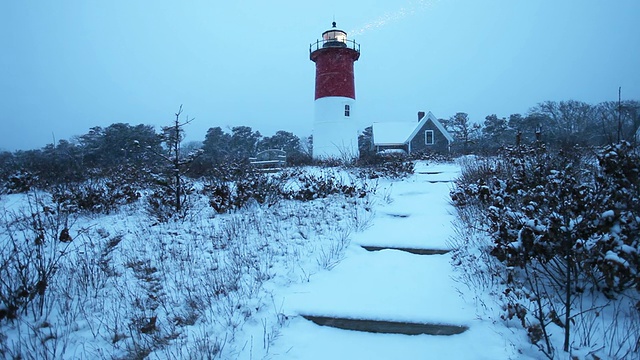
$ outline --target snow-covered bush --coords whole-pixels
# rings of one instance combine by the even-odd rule
[[[269,206],[273,205],[285,197],[283,188],[286,175],[265,174],[254,170],[249,169],[243,176],[234,181],[224,181],[216,180],[204,185],[201,193],[208,197],[210,206],[219,213],[225,213],[231,210],[235,210],[243,208],[249,203],[254,202],[261,205],[265,204]]]
[[[346,181],[335,172],[330,171],[322,172],[311,172],[300,170],[292,170],[276,174],[266,174],[255,171],[247,171],[244,177],[236,180],[227,182],[219,181],[204,185],[202,192],[208,197],[210,206],[214,208],[218,213],[224,213],[233,210],[241,209],[251,202],[271,206],[284,199],[290,200],[309,201],[326,198],[333,195],[351,198],[362,198],[376,189],[370,188],[364,180],[359,183],[353,180]]]
[[[17,171],[11,175],[6,179],[3,180],[2,194],[3,193],[15,194],[20,193],[26,193],[32,189],[38,182],[37,176],[29,172],[25,171]]]
[[[228,161],[218,164],[212,169],[209,171],[212,173],[211,178],[217,181],[224,182],[230,182],[235,181],[241,179],[249,173],[255,171],[252,166],[247,159],[229,159]]]
[[[103,358],[231,358],[268,357],[270,346],[287,320],[278,299],[273,299],[274,289],[305,280],[324,268],[330,268],[342,259],[351,234],[366,227],[371,218],[370,199],[338,196],[310,201],[281,200],[270,206],[248,206],[232,213],[217,217],[206,206],[178,221],[149,224],[144,208],[137,206],[123,206],[108,214],[73,213],[73,220],[57,210],[49,195],[43,194],[45,205],[14,212],[7,210],[2,229],[2,250],[10,253],[2,259],[4,265],[15,259],[22,261],[0,269],[0,286],[13,285],[2,289],[5,321],[0,321],[0,358],[48,359]],[[17,210],[23,197],[11,196],[18,200],[0,204]],[[206,203],[206,197],[194,192],[191,196],[194,204]],[[11,293],[30,302],[11,302]],[[44,262],[39,262],[37,244],[41,244]],[[46,229],[43,242],[38,241],[41,228]],[[48,274],[44,283],[40,274]],[[22,290],[23,278],[28,285]],[[34,267],[22,268],[27,263]],[[16,320],[7,321],[9,315]]]
[[[106,178],[91,180],[81,183],[72,183],[54,186],[52,190],[53,201],[67,210],[72,212],[79,211],[85,211],[93,213],[101,213],[108,214],[120,206],[133,203],[140,198],[140,190],[138,186],[122,179],[122,178],[115,177],[110,179]]]
[[[628,288],[634,288],[640,292],[640,149],[632,147],[629,143],[624,142],[614,146],[608,146],[598,154],[598,160],[600,171],[596,173],[595,186],[595,195],[591,206],[595,207],[597,211],[590,220],[595,230],[593,235],[585,241],[584,245],[591,256],[590,257],[603,276],[599,284],[606,293],[621,292]]]
[[[348,158],[344,159],[336,157],[331,157],[333,158],[315,159],[313,160],[313,164],[320,167],[327,168],[336,168],[351,164],[352,160]]]
[[[201,192],[209,198],[209,204],[216,212],[221,214],[230,211],[233,207],[232,195],[232,191],[228,183],[225,182],[221,182],[216,184],[205,184]]]
[[[414,164],[405,154],[392,153],[387,154],[370,154],[358,160],[358,168],[362,176],[371,179],[384,178],[399,179],[407,177],[414,173]]]
[[[412,152],[410,156],[411,160],[421,160],[438,163],[451,162],[453,157],[448,153],[442,153],[425,150],[425,151]]]
[[[149,216],[160,222],[166,222],[173,218],[184,218],[190,209],[189,197],[195,190],[191,182],[183,178],[180,184],[176,185],[173,179],[162,179],[158,178],[154,186],[144,199],[145,203],[145,208]],[[175,190],[179,187],[180,191]]]
[[[354,181],[346,182],[334,172],[326,172],[322,174],[317,174],[305,172],[298,175],[293,181],[295,185],[286,190],[284,196],[289,199],[304,201],[309,201],[317,199],[326,198],[332,195],[342,195],[348,197],[352,197],[363,198],[371,191],[365,182],[358,184]]]
[[[259,204],[273,205],[282,198],[283,188],[284,183],[280,177],[272,176],[256,171],[252,171],[242,178],[235,182],[235,197],[233,202],[235,208],[242,208],[252,200],[256,201]]]
[[[481,229],[491,240],[492,244],[482,250],[489,253],[503,264],[503,271],[494,271],[504,284],[501,296],[504,302],[505,319],[517,318],[528,330],[532,341],[549,357],[553,357],[555,346],[551,333],[554,326],[560,327],[564,334],[563,351],[570,351],[571,344],[584,348],[594,348],[598,341],[592,332],[577,330],[587,328],[593,320],[592,313],[600,314],[609,302],[621,302],[633,306],[639,299],[640,281],[638,253],[640,246],[639,226],[640,212],[638,177],[639,152],[626,142],[600,150],[595,158],[579,151],[553,153],[547,152],[544,147],[507,149],[498,159],[476,161],[466,168],[451,193],[452,202],[467,225]],[[629,351],[637,351],[633,342],[628,339],[617,344],[610,343],[611,349],[622,346]],[[635,332],[639,332],[640,324],[635,324]]]

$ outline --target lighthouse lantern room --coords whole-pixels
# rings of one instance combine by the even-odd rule
[[[333,28],[322,33],[322,40],[318,40],[310,45],[310,58],[316,65],[314,118],[313,135],[313,158],[318,159],[337,159],[349,161],[358,157],[358,128],[355,96],[354,63],[360,57],[360,46],[355,41],[347,39],[347,33],[336,28],[336,23],[332,22]]]

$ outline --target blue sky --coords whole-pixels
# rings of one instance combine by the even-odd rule
[[[618,86],[622,87],[622,98],[640,100],[640,1],[636,0],[539,0],[349,1],[306,2],[290,0],[220,2],[216,1],[120,0],[103,1],[62,0],[56,1],[5,1],[1,2],[0,45],[0,149],[10,150],[38,148],[53,141],[86,133],[92,126],[107,126],[116,122],[152,124],[158,127],[169,123],[181,103],[187,116],[196,118],[187,128],[187,140],[202,141],[208,127],[247,125],[267,136],[284,129],[302,137],[310,134],[313,120],[314,64],[309,60],[308,46],[330,27],[332,19],[361,45],[361,56],[355,67],[358,110],[362,126],[378,121],[413,121],[418,110],[431,110],[438,118],[447,118],[460,111],[469,113],[472,120],[481,121],[488,115],[508,116],[512,113],[526,113],[529,107],[546,100],[579,100],[591,103],[617,99]]]

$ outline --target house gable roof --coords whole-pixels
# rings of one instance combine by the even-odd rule
[[[453,137],[444,127],[430,111],[429,111],[427,115],[423,117],[409,137],[408,141],[411,141],[417,134],[427,121],[431,121],[445,137],[449,143],[453,142]]]
[[[373,123],[372,129],[373,131],[373,141],[375,146],[394,145],[400,145],[409,143],[418,133],[428,121],[431,121],[447,140],[450,144],[454,139],[450,134],[431,112],[428,112],[418,123],[412,122],[381,122]]]

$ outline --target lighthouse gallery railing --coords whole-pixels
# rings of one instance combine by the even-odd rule
[[[312,52],[323,48],[334,47],[340,47],[352,49],[360,53],[360,45],[353,40],[344,40],[330,39],[324,40],[318,40],[315,42],[310,44],[309,52],[312,53]]]

